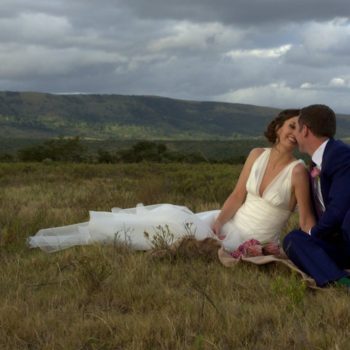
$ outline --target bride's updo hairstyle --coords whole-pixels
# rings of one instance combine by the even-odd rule
[[[277,131],[282,127],[285,121],[291,118],[299,115],[300,111],[299,109],[287,109],[280,112],[275,119],[272,120],[267,127],[266,132],[265,130],[264,135],[270,143],[275,144],[278,139]]]

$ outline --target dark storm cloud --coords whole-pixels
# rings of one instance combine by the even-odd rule
[[[73,0],[3,0],[0,4],[0,90],[32,90],[54,92],[77,92],[161,95],[179,98],[205,100],[219,100],[276,106],[280,107],[330,101],[338,111],[350,112],[350,104],[345,96],[350,90],[350,68],[348,62],[350,50],[350,39],[349,6],[347,1],[277,1],[179,0],[175,1],[147,0]]]
[[[218,0],[214,1],[210,0],[179,0],[175,1],[153,0],[142,1],[136,0],[120,0],[119,3],[133,10],[140,18],[164,19],[164,18],[180,20],[185,19],[195,21],[216,21],[231,24],[250,25],[255,26],[263,23],[280,22],[284,22],[288,21],[297,23],[310,20],[323,21],[331,19],[338,16],[349,16],[350,12],[350,8],[349,3],[345,0],[336,0],[331,2],[324,0],[297,0],[293,1],[287,0]]]

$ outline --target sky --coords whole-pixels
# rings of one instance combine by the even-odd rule
[[[55,93],[87,93],[141,95],[153,95],[190,100],[244,103],[282,108],[294,108],[316,103],[328,104],[338,113],[350,113],[350,6],[347,0],[107,0],[0,0],[0,90],[23,91],[37,91]]]

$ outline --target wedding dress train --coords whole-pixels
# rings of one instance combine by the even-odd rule
[[[127,209],[113,208],[111,212],[102,212],[90,211],[90,218],[88,222],[60,227],[39,230],[36,235],[28,238],[28,245],[33,248],[38,247],[47,252],[53,252],[77,245],[86,245],[96,243],[126,242],[134,250],[147,250],[152,248],[152,240],[158,235],[163,235],[171,243],[189,234],[200,240],[210,237],[216,238],[213,233],[211,228],[220,210],[214,210],[197,213],[192,213],[187,207],[169,204],[159,204],[147,206],[140,204],[134,208]],[[302,161],[296,160],[285,167],[272,181],[260,197],[259,189],[269,158],[271,149],[266,149],[256,160],[253,165],[247,183],[247,195],[246,200],[233,217],[222,228],[222,233],[226,237],[221,241],[224,248],[228,251],[232,251],[245,241],[253,238],[258,240],[262,243],[279,240],[279,236],[291,213],[289,206],[291,194],[291,181],[292,171],[295,165]]]

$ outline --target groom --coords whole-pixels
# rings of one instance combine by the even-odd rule
[[[317,222],[308,233],[301,230],[294,230],[285,237],[283,244],[284,249],[289,258],[302,270],[314,278],[318,286],[325,286],[330,283],[343,284],[350,288],[350,274],[343,269],[350,268],[350,147],[339,140],[333,139],[336,129],[336,119],[333,110],[324,105],[312,105],[301,109],[295,134],[300,151],[309,154],[312,158],[313,168],[311,172],[311,185]]]

